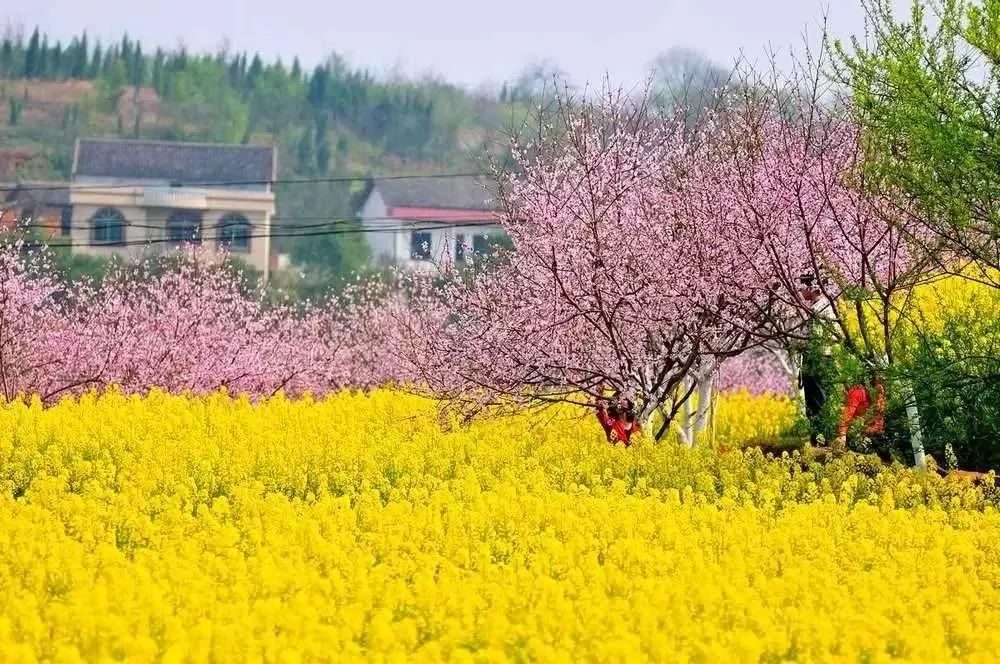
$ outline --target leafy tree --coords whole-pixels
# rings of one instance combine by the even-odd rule
[[[99,80],[99,91],[100,101],[105,111],[110,112],[117,111],[118,105],[121,98],[124,86],[127,80],[127,73],[123,59],[117,58],[107,60],[107,73]]]
[[[302,132],[299,140],[297,144],[296,154],[298,171],[305,174],[309,174],[313,172],[315,168],[315,154],[313,150],[313,140],[312,133],[308,128]]]
[[[1000,144],[1000,0],[914,0],[907,18],[896,18],[889,0],[862,0],[870,22],[870,40],[853,39],[848,43],[839,43],[836,73],[852,92],[855,119],[864,130],[869,167],[883,188],[904,190],[916,204],[920,221],[938,238],[942,238],[962,254],[992,268],[1000,267],[1000,210],[995,203],[1000,197]]]

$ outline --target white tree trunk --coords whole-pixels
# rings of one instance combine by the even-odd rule
[[[912,387],[908,382],[904,382],[902,388],[903,396],[906,406],[906,412],[911,439],[911,445],[914,457],[914,463],[917,468],[926,469],[926,461],[922,438],[922,432],[919,419],[919,413],[914,393]]]
[[[694,444],[695,424],[694,419],[694,404],[689,397],[684,403],[683,408],[683,423],[680,429],[681,433],[681,442],[688,447],[692,447]],[[687,390],[689,386],[685,385],[681,389]]]
[[[697,384],[696,393],[698,401],[694,422],[694,434],[701,433],[708,427],[709,415],[713,397],[713,385],[712,374],[707,376],[703,376],[698,379]]]

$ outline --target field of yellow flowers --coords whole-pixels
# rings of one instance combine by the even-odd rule
[[[0,650],[2,661],[419,661],[887,661],[995,661],[1000,648],[1000,517],[993,499],[968,485],[849,457],[821,466],[798,459],[766,460],[757,452],[717,453],[707,446],[691,449],[641,440],[630,450],[609,447],[592,419],[567,410],[478,422],[464,429],[442,421],[432,403],[383,390],[370,395],[342,394],[322,401],[273,399],[257,404],[218,395],[208,397],[92,395],[44,409],[16,403],[0,407]],[[743,396],[720,404],[720,435],[731,443],[790,416],[789,404]]]

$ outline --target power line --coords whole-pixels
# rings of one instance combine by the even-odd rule
[[[307,220],[322,220],[315,223],[300,224],[296,223],[279,224],[249,221],[245,217],[241,220],[232,219],[225,221],[221,220],[210,226],[217,228],[232,227],[241,227],[304,230],[349,224],[362,224],[373,221],[384,222],[389,221],[396,222],[396,226],[378,225],[356,229],[343,229],[355,232],[390,232],[412,230],[414,224],[433,224],[430,229],[446,229],[461,224],[499,225],[500,217],[493,219],[456,219],[445,221],[426,219],[411,220],[392,218],[364,219],[352,217],[304,216],[292,216],[279,218],[286,221]],[[155,230],[167,230],[169,221],[163,224],[154,224],[134,221],[122,217],[120,223],[129,228]],[[59,224],[59,228],[82,229],[91,229],[94,221],[81,221],[68,224]],[[55,228],[55,224],[48,226],[33,225],[29,220],[27,228]],[[192,224],[190,220],[182,219],[177,222],[183,225]]]
[[[419,227],[415,226],[403,226],[392,228],[373,228],[369,227],[359,228],[331,229],[310,231],[299,233],[256,233],[240,235],[240,239],[315,237],[371,233],[376,232],[420,232],[433,230],[450,229],[471,229],[479,227],[496,225],[492,221],[469,220],[465,223]],[[188,244],[197,245],[207,241],[218,240],[222,239],[231,242],[230,238],[218,235],[199,235],[196,241],[185,241],[167,237],[159,238],[146,238],[139,240],[129,240],[119,243],[97,243],[89,242],[84,245],[76,244],[72,242],[60,242],[40,241],[34,244],[52,247],[66,247],[83,246],[103,248],[110,250],[126,247],[162,244],[183,245]],[[163,226],[155,228],[166,230]]]
[[[449,179],[479,177],[491,177],[492,173],[480,172],[421,174],[378,175],[331,176],[327,177],[258,179],[254,180],[206,181],[171,182],[168,188],[215,188],[260,185],[285,185],[331,183],[342,183],[372,180]],[[75,184],[71,183],[59,184],[15,185],[14,189],[22,191],[45,191],[66,189],[76,191],[118,189],[150,186],[149,181],[136,181],[129,183],[89,184]]]

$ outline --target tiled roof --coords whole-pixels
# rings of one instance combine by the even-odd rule
[[[265,183],[275,178],[275,148],[268,146],[251,146],[132,140],[80,139],[77,143],[73,172],[74,176],[94,176],[141,180],[146,179],[165,180],[184,183]]]
[[[365,199],[374,188],[382,197],[387,207],[410,207],[494,211],[498,209],[495,199],[495,188],[487,179],[471,176],[458,177],[423,177],[396,179],[370,179],[365,194]]]

